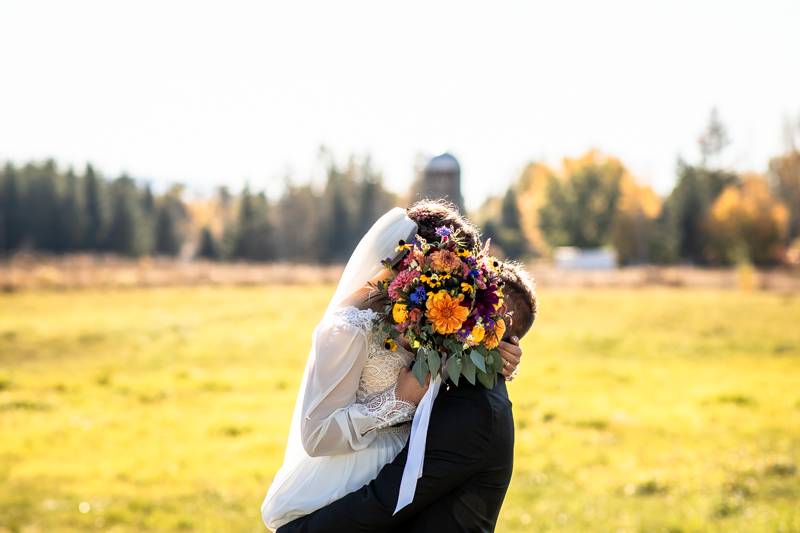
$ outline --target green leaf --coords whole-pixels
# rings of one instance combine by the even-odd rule
[[[478,372],[477,377],[481,384],[488,389],[492,389],[494,387],[497,373],[482,372]]]
[[[455,341],[452,339],[446,338],[443,343],[445,347],[450,353],[452,355],[460,354],[463,350],[463,345],[459,342]]]
[[[499,371],[502,367],[502,360],[498,352],[493,350],[486,353],[485,358],[487,365],[487,372],[495,372]]]
[[[441,367],[441,359],[438,353],[434,350],[428,350],[427,356],[427,360],[431,375],[434,376],[438,374]]]
[[[476,367],[469,356],[463,359],[463,365],[461,373],[467,380],[470,384],[475,385],[476,381]]]
[[[462,363],[458,357],[451,355],[448,359],[446,365],[448,377],[457,387],[462,367]]]
[[[487,371],[483,355],[475,350],[471,350],[469,354],[469,358],[480,371],[485,372]]]
[[[413,366],[412,371],[413,374],[417,379],[420,385],[424,387],[426,378],[429,372],[428,365],[424,358],[418,358]]]

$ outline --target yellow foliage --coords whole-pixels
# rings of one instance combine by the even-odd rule
[[[622,176],[621,185],[621,193],[617,208],[612,229],[612,242],[620,261],[626,263],[641,261],[649,260],[649,245],[654,227],[654,222],[661,213],[663,201],[650,186],[638,184],[632,175],[626,170]]]
[[[520,178],[517,196],[521,219],[522,231],[534,250],[541,252],[548,248],[539,226],[539,210],[546,199],[547,189],[550,177],[555,174],[547,165],[540,163],[531,163],[526,166]]]
[[[708,232],[711,240],[709,250],[712,259],[726,261],[744,259],[759,263],[766,263],[779,260],[782,253],[782,245],[788,229],[789,213],[785,205],[772,195],[764,178],[757,174],[752,173],[744,176],[741,186],[727,186],[712,205],[708,219]],[[745,258],[739,256],[745,254]]]

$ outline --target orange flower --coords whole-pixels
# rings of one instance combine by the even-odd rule
[[[434,270],[445,272],[454,272],[461,269],[461,260],[456,254],[448,250],[439,250],[432,253],[430,257],[431,261],[431,265]]]
[[[484,345],[489,349],[493,349],[498,346],[500,341],[504,335],[506,330],[506,325],[503,319],[498,319],[495,324],[494,330],[486,335],[484,342]]]
[[[454,299],[448,292],[442,290],[429,297],[426,303],[426,315],[433,324],[434,331],[438,333],[447,335],[453,333],[458,330],[466,319],[469,313],[469,309],[459,304],[463,299],[463,294]]]

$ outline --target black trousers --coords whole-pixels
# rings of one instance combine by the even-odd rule
[[[502,378],[493,390],[488,390],[479,385],[473,386],[462,379],[459,387],[443,384],[433,408],[427,440],[423,475],[418,481],[414,501],[393,517],[407,454],[407,447],[390,463],[383,468],[375,480],[356,491],[307,516],[302,517],[278,529],[278,533],[313,532],[333,532],[338,533],[399,531],[430,532],[490,532],[494,530],[499,513],[512,474],[514,432],[512,411],[505,384]]]

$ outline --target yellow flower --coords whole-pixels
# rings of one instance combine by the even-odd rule
[[[498,346],[500,341],[505,333],[506,329],[506,325],[503,319],[497,319],[493,332],[488,335],[485,339],[484,344],[488,349],[493,349]]]
[[[407,307],[405,303],[398,302],[393,305],[392,314],[393,318],[396,323],[400,324],[406,321],[409,313]]]
[[[472,295],[474,296],[475,289],[473,285],[465,282],[461,282],[461,288],[462,292],[466,294]]]
[[[384,347],[386,350],[393,351],[393,352],[397,350],[397,344],[393,339],[389,338],[387,338],[384,343]]]
[[[457,254],[458,256],[463,258],[470,257],[472,253],[468,250],[463,248],[459,248],[461,249],[458,249]]]
[[[472,339],[473,344],[479,344],[484,338],[485,334],[485,330],[484,326],[480,324],[476,324],[472,329],[471,333]]]
[[[413,245],[409,243],[407,243],[403,240],[399,241],[398,246],[396,246],[395,251],[398,252],[408,249],[411,249]]]
[[[427,310],[425,315],[433,322],[434,331],[441,334],[451,334],[458,330],[470,312],[468,308],[459,304],[463,299],[463,294],[455,298],[445,291],[439,291],[428,298],[426,305]]]
[[[419,348],[421,344],[419,340],[415,339],[411,344],[412,348],[417,349],[415,348]]]
[[[442,283],[441,284],[440,278],[437,274],[433,274],[430,276],[424,275],[420,276],[420,281],[427,283],[430,288],[436,288],[440,287]]]

